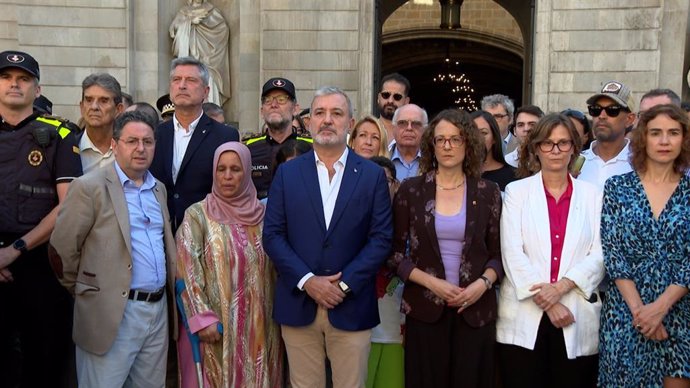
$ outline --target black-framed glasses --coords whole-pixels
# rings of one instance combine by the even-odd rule
[[[588,110],[589,114],[593,117],[598,117],[601,115],[602,111],[606,111],[607,116],[612,117],[617,117],[621,112],[624,108],[619,105],[611,105],[604,107],[597,105],[589,105]]]
[[[275,101],[280,105],[284,105],[292,99],[287,95],[279,95],[277,96],[272,96],[274,97],[267,96],[263,97],[262,100],[262,104],[265,105],[269,105],[273,103]]]
[[[496,113],[491,115],[495,118],[493,119],[499,120],[510,116],[507,114],[502,114]]]
[[[421,121],[407,120],[397,120],[395,124],[398,128],[403,129],[409,128],[407,127],[410,126],[414,129],[417,130],[423,129],[424,125]]]
[[[539,143],[538,145],[541,151],[545,153],[551,152],[556,146],[560,152],[566,152],[570,151],[573,147],[573,141],[569,140],[561,140],[557,142],[553,142],[548,140],[546,140]]]
[[[573,117],[581,121],[586,119],[586,117],[584,113],[578,110],[570,109],[568,109],[561,111],[561,115],[562,114],[569,117]]]
[[[442,136],[438,136],[433,138],[434,144],[436,147],[440,148],[444,147],[447,142],[451,148],[457,148],[463,145],[465,141],[463,137],[459,136],[453,136],[449,138],[446,138]]]
[[[396,101],[400,101],[405,97],[401,94],[397,93],[393,93],[386,91],[382,91],[384,92],[380,92],[380,95],[383,99],[388,100],[391,96],[392,95],[394,100]]]

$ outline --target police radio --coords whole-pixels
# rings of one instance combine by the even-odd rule
[[[50,143],[56,136],[56,132],[54,128],[52,128],[45,126],[34,126],[32,133],[37,143],[42,147],[47,147]]]

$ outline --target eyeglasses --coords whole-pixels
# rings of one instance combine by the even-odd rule
[[[138,147],[139,144],[141,144],[146,148],[150,148],[155,146],[155,140],[153,139],[148,138],[142,139],[133,138],[129,138],[125,140],[121,139],[118,138],[117,141],[122,141],[122,143],[124,143],[126,147],[130,148],[134,148]]]
[[[498,120],[505,118],[510,116],[507,114],[500,114],[496,113],[491,115],[497,120]]]
[[[438,136],[433,138],[434,145],[439,148],[445,147],[445,144],[448,143],[451,148],[457,148],[463,145],[465,141],[463,137],[459,136],[455,136],[448,138]]]
[[[568,109],[561,111],[561,115],[562,114],[569,117],[573,117],[579,120],[585,120],[586,118],[583,112],[577,110],[572,109]]]
[[[398,128],[403,129],[409,128],[407,127],[410,126],[414,129],[417,130],[423,129],[424,125],[421,121],[403,120],[397,120],[395,124]]]
[[[292,99],[287,95],[279,95],[277,96],[271,97],[267,96],[262,98],[262,104],[265,105],[269,105],[273,103],[274,101],[278,103],[280,105],[284,105],[289,101]]]
[[[384,100],[388,100],[391,96],[392,95],[394,100],[397,101],[399,101],[403,99],[405,97],[401,94],[397,93],[393,93],[385,91],[381,92],[380,91],[380,95]]]
[[[607,116],[612,117],[617,117],[624,108],[619,105],[610,105],[606,107],[602,107],[597,105],[591,105],[593,106],[588,106],[588,110],[589,114],[593,117],[599,117],[603,110],[606,112]]]
[[[571,150],[573,146],[573,141],[569,140],[561,140],[556,143],[547,140],[539,143],[538,145],[541,151],[545,153],[551,152],[556,146],[560,152],[567,152]]]

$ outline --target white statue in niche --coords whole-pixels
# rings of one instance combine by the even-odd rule
[[[186,5],[180,9],[171,24],[169,29],[170,35],[173,40],[172,50],[175,57],[191,56],[205,63],[209,67],[210,77],[209,83],[210,89],[208,100],[221,106],[230,98],[230,73],[228,56],[229,34],[229,29],[224,18],[218,9],[210,3],[204,0],[188,0]]]

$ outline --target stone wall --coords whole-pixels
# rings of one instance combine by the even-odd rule
[[[626,83],[632,88],[636,101],[649,89],[666,86],[681,94],[683,87],[683,67],[688,11],[688,1],[636,0],[539,0],[537,4],[537,21],[535,41],[534,102],[547,110],[554,111],[570,107],[585,110],[585,100],[599,88],[602,82],[613,79]]]
[[[373,5],[371,0],[262,0],[261,5],[261,34],[260,82],[255,87],[259,91],[263,83],[272,77],[281,76],[289,79],[296,85],[298,102],[304,108],[308,107],[315,90],[326,85],[338,86],[349,95],[357,112],[362,107],[370,106],[370,95],[373,82],[371,69],[373,61],[372,51]],[[258,106],[258,92],[256,102]]]
[[[4,35],[0,41],[3,47],[18,49],[31,53],[40,64],[42,91],[54,104],[54,113],[58,114],[75,121],[80,117],[76,104],[82,95],[80,85],[83,78],[92,73],[102,71],[110,73],[118,79],[126,91],[128,84],[128,41],[126,0],[71,0],[68,7],[65,0],[25,0],[14,4],[3,4],[0,14],[3,19],[11,19],[0,22],[0,34]]]
[[[463,29],[473,30],[501,37],[522,44],[523,40],[520,29],[512,16],[498,4],[491,0],[465,0],[462,6],[461,15],[461,24]],[[395,11],[385,22],[383,28],[384,34],[403,30],[418,29],[437,29],[440,23],[441,7],[439,1],[435,0],[432,5],[416,4],[410,1]]]

